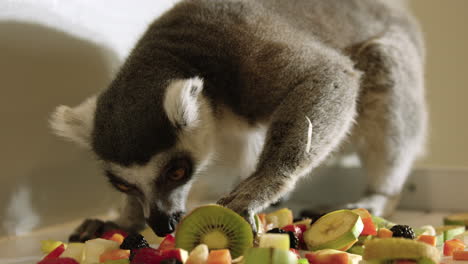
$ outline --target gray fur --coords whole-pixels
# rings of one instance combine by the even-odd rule
[[[208,104],[214,122],[220,122],[226,118],[226,110],[250,127],[267,126],[264,145],[254,172],[218,202],[250,218],[252,214],[280,198],[294,187],[296,181],[316,167],[347,139],[356,147],[369,175],[368,195],[354,205],[369,207],[378,215],[387,214],[393,210],[399,193],[415,158],[421,152],[426,130],[426,115],[423,85],[424,46],[419,28],[406,9],[405,1],[385,0],[224,0],[186,0],[178,4],[153,23],[138,43],[108,90],[98,97],[91,145],[101,159],[127,166],[146,163],[157,154],[175,148],[181,137],[181,130],[169,122],[163,110],[164,93],[170,81],[201,76],[204,84],[202,93]],[[308,138],[309,118],[312,124],[312,136]],[[311,142],[310,149],[306,149],[307,142]]]

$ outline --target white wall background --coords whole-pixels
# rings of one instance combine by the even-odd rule
[[[172,5],[177,0],[0,0],[0,217],[0,236],[7,234],[22,234],[38,227],[70,220],[81,216],[105,213],[113,200],[120,198],[108,187],[91,155],[51,135],[47,126],[48,116],[58,104],[76,105],[90,95],[106,87],[113,73],[150,21]],[[423,167],[468,167],[468,125],[465,116],[468,112],[468,106],[465,102],[468,95],[466,72],[468,68],[468,41],[465,12],[468,8],[468,1],[462,0],[439,1],[435,0],[412,0],[415,12],[422,22],[428,41],[428,66],[427,83],[431,114],[431,140],[429,146],[430,154],[418,164]]]

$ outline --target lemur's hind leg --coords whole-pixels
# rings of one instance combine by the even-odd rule
[[[367,43],[356,51],[357,68],[364,72],[358,112],[357,124],[354,128],[352,139],[357,148],[364,170],[367,175],[367,189],[365,197],[348,207],[364,207],[372,210],[374,214],[385,216],[391,214],[399,202],[399,195],[410,171],[415,158],[422,152],[425,138],[427,118],[423,85],[423,48],[417,46],[409,41],[406,36],[394,32],[390,32],[380,38]]]
[[[279,199],[293,188],[297,180],[319,164],[339,143],[348,132],[355,116],[356,99],[358,92],[360,74],[354,69],[350,60],[341,55],[335,54],[321,54],[317,50],[317,57],[312,58],[310,70],[290,91],[278,107],[273,115],[267,134],[265,144],[259,158],[259,162],[253,175],[243,181],[228,195],[221,199],[218,203],[226,206],[242,214],[252,223],[252,213],[258,211]]]

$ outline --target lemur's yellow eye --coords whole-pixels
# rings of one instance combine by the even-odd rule
[[[171,178],[169,179],[176,181],[180,180],[184,178],[186,174],[186,169],[184,168],[179,168],[175,170],[174,170],[169,177]]]
[[[164,178],[174,182],[177,181],[181,181],[189,177],[191,173],[192,167],[191,161],[187,158],[183,157],[185,158],[180,158],[171,160],[166,166],[166,168],[163,172],[163,174]]]
[[[120,183],[115,185],[119,190],[123,192],[127,192],[130,191],[131,188],[128,186],[124,184],[123,184]]]

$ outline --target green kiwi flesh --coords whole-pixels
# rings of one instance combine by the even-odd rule
[[[177,227],[175,236],[176,240],[176,247],[184,249],[190,252],[194,248],[200,244],[206,244],[209,249],[229,249],[231,254],[232,258],[236,258],[242,255],[249,248],[253,246],[253,232],[251,227],[247,221],[235,212],[227,208],[217,205],[207,205],[194,209],[191,213],[184,217]]]

